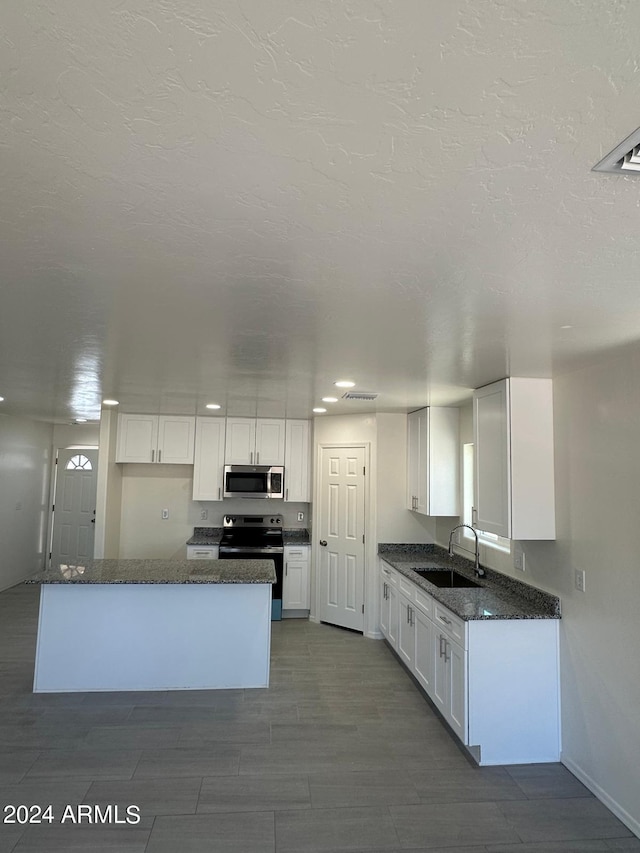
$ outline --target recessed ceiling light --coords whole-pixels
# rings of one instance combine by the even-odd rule
[[[115,406],[119,405],[119,401],[118,401],[114,399],[104,399],[102,402],[103,405],[108,406]]]
[[[212,410],[219,410],[221,407],[221,405],[213,403],[209,403],[211,404],[206,404],[205,408]]]
[[[313,412],[316,413],[326,413],[327,409],[325,408],[319,407],[315,407],[317,408],[313,408]]]
[[[324,397],[323,396],[322,401],[328,403],[334,403],[338,401],[338,398],[328,396],[330,397]]]
[[[339,380],[341,381],[337,381],[334,383],[337,387],[344,388],[351,388],[355,386],[355,382],[350,381],[346,380]]]
[[[74,421],[75,424],[80,424],[87,423],[89,419],[80,417],[79,418],[75,418]]]
[[[1,396],[0,397],[0,402],[4,401],[5,398]]]
[[[564,325],[563,324],[560,328],[563,330],[572,329],[573,327],[572,325],[568,324]]]

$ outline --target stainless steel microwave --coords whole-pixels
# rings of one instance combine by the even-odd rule
[[[266,499],[264,498],[279,499],[284,498],[284,467],[278,466],[226,465],[224,469],[224,483],[223,498],[230,498],[236,497]]]

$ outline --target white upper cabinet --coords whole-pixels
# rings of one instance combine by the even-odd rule
[[[188,416],[163,416],[128,414],[121,413],[118,417],[118,426],[116,462],[179,464],[194,464],[194,448],[195,418]]]
[[[306,420],[286,420],[285,468],[285,500],[292,502],[310,502],[310,443],[309,439],[310,427],[310,422]]]
[[[254,460],[255,446],[256,423],[255,419],[239,418],[227,418],[226,425],[225,464],[253,464]]]
[[[423,515],[438,516],[454,516],[459,514],[459,409],[451,407],[429,407],[408,414],[407,452],[407,508]]]
[[[476,390],[474,394],[474,443],[475,447],[474,508],[474,524],[478,529],[512,539],[541,540],[555,538],[555,524],[552,381],[548,379],[515,378],[511,377]]]
[[[284,465],[285,459],[285,421],[278,419],[256,419],[256,443],[255,447],[256,453],[255,460],[256,464],[265,465]]]
[[[227,418],[226,435],[225,464],[270,465],[284,465],[285,449],[285,421],[280,419]]]
[[[194,467],[193,492],[193,500],[214,501],[222,500],[223,484],[223,470],[225,462],[225,418],[220,418],[197,417],[196,422]]]

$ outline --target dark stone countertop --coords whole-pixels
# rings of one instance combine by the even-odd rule
[[[464,620],[505,619],[560,619],[560,598],[485,567],[486,577],[478,579],[474,575],[472,561],[456,555],[450,559],[446,550],[436,545],[409,545],[387,543],[378,545],[379,557],[426,592],[460,618]],[[413,568],[424,569],[453,569],[479,583],[481,587],[449,589],[437,587],[421,576],[412,571]]]
[[[85,567],[68,567],[43,571],[26,580],[27,584],[251,584],[272,584],[276,582],[275,566],[272,560],[198,560],[128,559],[105,559],[89,561]]]
[[[219,545],[223,532],[223,527],[195,527],[193,536],[186,542],[187,546],[193,545],[200,546],[210,546]]]

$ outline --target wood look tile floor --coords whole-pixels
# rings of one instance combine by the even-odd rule
[[[335,628],[294,619],[273,625],[270,689],[150,693],[32,694],[39,587],[21,585],[0,594],[0,805],[51,805],[57,820],[51,825],[0,825],[0,853],[67,851],[133,853],[350,853],[411,851],[418,853],[593,853],[640,850],[640,842],[561,765],[477,768],[463,753],[443,723],[384,644]],[[118,807],[121,820],[128,805],[139,806],[140,824],[60,824],[64,808],[81,804]],[[75,647],[83,638],[69,636],[69,660]]]

